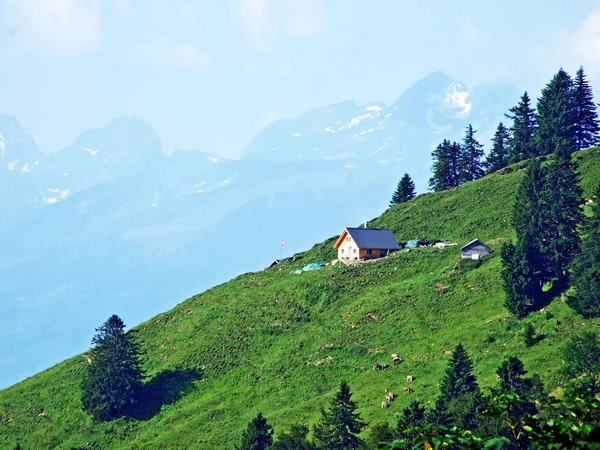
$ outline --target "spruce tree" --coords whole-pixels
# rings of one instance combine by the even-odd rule
[[[509,164],[510,149],[509,144],[511,138],[509,130],[500,122],[492,140],[492,147],[483,164],[484,167],[487,173],[491,173],[499,170],[505,167]]]
[[[504,394],[516,394],[521,398],[521,403],[514,404],[511,409],[511,415],[519,420],[526,414],[533,415],[539,411],[535,403],[543,398],[543,385],[537,375],[532,378],[526,378],[527,371],[525,370],[523,362],[517,356],[508,356],[502,363],[496,372],[498,379],[497,387],[491,389],[493,396],[498,396]],[[518,448],[528,448],[525,440],[525,436],[521,436]],[[508,436],[514,439],[517,437],[510,430],[506,430]]]
[[[476,132],[473,128],[471,124],[469,124],[466,130],[461,149],[460,157],[459,184],[475,180],[483,177],[485,173],[481,159],[483,158],[484,154],[483,147],[474,136]]]
[[[460,342],[452,353],[449,364],[441,381],[440,386],[440,396],[437,404],[446,405],[451,401],[458,398],[463,395],[475,392],[479,390],[477,383],[476,378],[473,374],[473,365],[469,356]]]
[[[570,395],[578,395],[588,397],[594,397],[600,393],[600,344],[598,341],[598,334],[594,331],[583,331],[571,337],[563,348],[562,353],[564,364],[563,371],[570,381],[566,391]]]
[[[538,124],[538,128],[536,136],[536,142],[541,155],[547,155],[553,153],[558,145],[566,145],[574,151],[576,143],[575,127],[576,117],[574,103],[574,86],[573,81],[569,74],[561,68],[543,90],[537,104]]]
[[[266,450],[270,449],[273,442],[273,430],[272,425],[268,424],[267,419],[263,417],[262,413],[259,412],[256,417],[249,422],[247,427],[242,434],[240,445],[235,446],[236,450]]]
[[[124,333],[125,325],[117,315],[112,315],[101,327],[96,329],[96,334],[91,341],[94,346],[90,352],[91,363],[88,365],[81,384],[82,395],[81,399],[84,407],[95,419],[105,421],[117,418],[124,415],[129,407],[136,403],[141,390],[143,375],[139,360],[140,354],[138,345],[131,334]]]
[[[526,90],[518,104],[509,110],[511,114],[504,114],[507,118],[512,119],[512,124],[510,128],[511,137],[509,141],[509,164],[534,157],[539,155],[535,140],[537,125],[537,117],[535,109],[531,106],[531,100]]]
[[[390,206],[391,206],[411,200],[415,197],[415,185],[409,174],[405,173],[399,182],[390,202]]]
[[[432,176],[429,181],[429,185],[432,190],[436,192],[446,190],[460,185],[461,161],[461,145],[455,142],[451,143],[449,140],[445,139],[442,143],[438,145],[432,154],[433,164],[432,169]]]
[[[569,267],[579,249],[579,236],[577,228],[582,218],[582,191],[579,185],[574,163],[571,158],[572,148],[570,143],[563,140],[558,143],[553,159],[549,165],[544,188],[541,195],[542,215],[542,221],[544,225],[541,231],[541,252],[543,256],[544,270],[546,275],[549,279],[557,281],[559,286],[565,286],[569,279]]]
[[[322,447],[334,450],[354,450],[360,448],[362,442],[357,435],[366,425],[362,420],[357,412],[357,404],[351,398],[351,394],[350,389],[347,383],[342,382],[339,390],[331,402],[329,410],[321,409],[321,422],[314,427],[315,437]]]
[[[573,90],[575,114],[575,123],[574,130],[576,151],[581,150],[596,145],[600,142],[600,124],[596,105],[593,100],[593,96],[592,89],[585,77],[584,71],[581,65],[575,76]]]
[[[408,407],[404,408],[402,413],[397,423],[397,431],[400,439],[414,440],[417,436],[417,434],[408,432],[409,429],[424,426],[428,423],[428,419],[425,408],[418,400],[412,400]]]
[[[582,228],[582,233],[581,250],[576,256],[572,265],[572,282],[573,292],[567,296],[567,302],[570,307],[586,318],[595,317],[600,317],[600,183],[596,190],[591,206],[591,217],[585,219]]]
[[[539,281],[536,277],[533,267],[529,261],[527,248],[524,240],[517,241],[516,246],[511,243],[504,244],[501,249],[502,266],[501,271],[501,275],[506,296],[504,305],[510,313],[519,318],[525,317],[530,312],[534,310],[539,303],[542,293]]]

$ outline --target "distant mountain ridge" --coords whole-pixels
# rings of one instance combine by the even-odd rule
[[[432,148],[444,138],[460,140],[467,124],[472,123],[481,142],[486,145],[503,113],[519,99],[515,87],[482,85],[470,88],[439,71],[417,82],[389,106],[379,101],[359,105],[350,101],[314,108],[293,119],[275,121],[252,139],[243,158],[233,161],[207,152],[178,150],[166,158],[160,139],[150,124],[135,116],[116,119],[102,128],[85,131],[66,148],[46,157],[12,116],[0,115],[0,232],[9,238],[0,242],[0,339],[12,342],[11,350],[0,350],[3,366],[0,387],[12,383],[86,347],[97,318],[114,312],[122,314],[127,322],[137,323],[173,305],[173,301],[207,288],[243,272],[260,268],[279,256],[279,241],[286,238],[286,252],[295,252],[347,226],[363,222],[385,210],[396,183],[405,171],[410,173],[421,193],[426,189]]]

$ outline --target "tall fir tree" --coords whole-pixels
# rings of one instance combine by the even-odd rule
[[[492,140],[492,147],[483,164],[486,173],[491,173],[499,170],[505,167],[509,164],[510,149],[509,144],[511,137],[509,130],[500,121]]]
[[[597,188],[591,204],[591,217],[584,219],[582,230],[581,250],[576,256],[572,265],[572,282],[573,292],[567,296],[567,302],[570,307],[586,318],[595,317],[600,317],[600,183]]]
[[[322,447],[333,450],[354,450],[359,448],[362,444],[361,439],[357,436],[366,425],[362,420],[357,412],[357,403],[351,399],[350,387],[347,383],[341,382],[339,390],[331,402],[329,411],[321,410],[321,421],[314,428],[315,437]]]
[[[587,80],[581,65],[575,76],[573,91],[575,114],[575,123],[574,127],[575,139],[575,149],[578,151],[596,145],[600,142],[600,124],[596,105],[594,102],[592,89]]]
[[[436,192],[446,190],[460,185],[461,161],[461,148],[460,144],[445,139],[442,143],[438,145],[432,153],[433,164],[432,169],[432,176],[429,181],[429,185],[432,190]]]
[[[509,157],[508,159],[510,164],[523,160],[538,156],[539,152],[536,145],[537,115],[534,107],[532,107],[531,100],[526,90],[518,104],[509,110],[510,114],[505,114],[506,117],[512,120],[512,124],[509,130],[511,135],[509,142]]]
[[[446,405],[451,401],[456,399],[465,394],[473,393],[479,390],[476,378],[473,373],[473,365],[471,359],[460,342],[452,352],[449,363],[440,384],[440,396],[438,400],[438,405]]]
[[[553,153],[558,145],[568,144],[568,148],[575,149],[576,142],[575,125],[576,120],[574,96],[574,84],[570,75],[561,68],[544,88],[537,104],[538,126],[536,137],[536,142],[542,156]]]
[[[540,302],[542,292],[538,278],[536,276],[533,268],[529,261],[527,248],[524,240],[519,240],[516,245],[509,243],[505,244],[501,249],[501,255],[502,263],[501,274],[505,295],[505,306],[509,312],[518,318],[525,317],[529,312],[533,311]]]
[[[598,334],[592,330],[587,330],[571,336],[562,349],[562,353],[564,364],[563,371],[570,381],[566,390],[567,395],[575,395],[592,398],[600,394],[600,344],[598,340]]]
[[[92,340],[94,346],[90,352],[91,362],[88,366],[81,384],[82,395],[81,399],[84,407],[95,419],[105,421],[117,418],[124,415],[129,407],[136,403],[142,386],[143,372],[141,368],[139,347],[132,335],[124,333],[125,325],[117,315],[112,315],[101,327],[96,329],[96,334]]]
[[[412,200],[416,195],[415,189],[415,185],[409,174],[405,173],[399,182],[390,202],[390,206],[394,206],[394,205]]]
[[[476,132],[470,123],[467,127],[461,148],[460,158],[459,183],[460,184],[478,179],[484,176],[485,174],[483,167],[482,159],[484,155],[483,145],[479,143],[475,137]]]
[[[548,167],[545,184],[541,196],[542,213],[541,248],[543,259],[545,276],[550,280],[556,280],[559,287],[563,287],[569,282],[569,267],[579,249],[579,240],[578,225],[583,218],[582,207],[582,190],[579,185],[575,165],[571,157],[573,150],[570,142],[564,140],[558,142],[554,156]]]
[[[543,210],[542,197],[546,184],[546,172],[537,158],[531,158],[528,163],[516,195],[512,215],[511,222],[521,243],[516,252],[524,261],[515,261],[516,267],[526,263],[531,266],[523,276],[527,279],[532,276],[539,280],[540,288],[544,278],[545,266],[542,251],[542,238],[545,226]],[[531,291],[529,282],[518,288],[530,295],[536,295]],[[525,282],[522,278],[521,283]]]
[[[425,426],[428,418],[426,409],[419,401],[413,400],[403,411],[398,420],[397,425],[397,431],[399,439],[406,439],[412,442],[418,435],[417,433],[409,432],[408,429]]]
[[[249,422],[247,427],[242,434],[240,445],[235,446],[236,450],[266,450],[270,449],[273,442],[273,435],[274,431],[271,425],[268,423],[266,418],[259,412],[256,417]]]

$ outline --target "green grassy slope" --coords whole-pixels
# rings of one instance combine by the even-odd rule
[[[248,421],[260,410],[279,432],[294,422],[315,423],[320,405],[326,405],[342,379],[349,380],[364,419],[372,424],[379,420],[395,421],[395,415],[413,397],[429,402],[436,397],[439,379],[450,357],[443,352],[462,342],[474,359],[477,377],[484,387],[495,383],[495,369],[509,352],[519,354],[529,371],[539,373],[553,389],[560,364],[557,350],[568,334],[579,328],[595,326],[599,321],[583,321],[558,298],[544,311],[527,318],[545,338],[529,349],[521,341],[522,324],[509,317],[503,307],[498,251],[480,263],[460,260],[459,247],[398,252],[381,261],[349,267],[338,265],[300,274],[293,272],[309,262],[328,262],[334,258],[333,238],[300,255],[295,262],[287,260],[279,266],[261,272],[245,274],[183,302],[171,310],[133,328],[145,352],[144,365],[150,377],[169,369],[203,368],[202,375],[178,401],[163,406],[153,417],[142,420],[119,420],[106,424],[94,424],[80,408],[78,384],[87,361],[80,355],[0,392],[0,448],[13,448],[18,440],[25,449],[117,448],[121,449],[196,448],[231,448]],[[503,240],[514,238],[510,223],[511,204],[523,171],[517,165],[444,193],[422,195],[411,202],[391,208],[368,225],[390,227],[400,242],[415,238],[450,240],[462,245],[477,236],[497,251]],[[600,178],[600,148],[578,153],[585,195],[589,195]],[[398,353],[405,361],[384,371],[371,370],[374,363],[391,364],[391,353]],[[400,395],[388,410],[379,407],[386,387]],[[401,393],[408,373],[414,376],[412,397]]]

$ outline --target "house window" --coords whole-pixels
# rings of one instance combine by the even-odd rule
[[[344,249],[341,249],[341,254],[344,254]]]
[[[351,242],[351,237],[349,236],[347,236],[346,240],[347,242]]]
[[[356,254],[357,250],[355,249],[353,249],[353,253]]]
[[[372,254],[372,250],[371,249],[367,249],[366,252],[366,254],[371,255]]]

